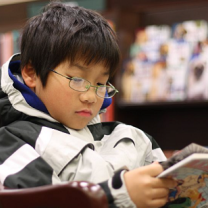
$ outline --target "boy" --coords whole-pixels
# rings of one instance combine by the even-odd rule
[[[0,159],[0,180],[3,185],[13,188],[20,188],[40,186],[50,184],[61,183],[62,181],[85,180],[95,183],[99,183],[106,193],[111,207],[159,207],[167,203],[168,189],[176,185],[173,180],[155,178],[162,170],[161,166],[156,163],[149,165],[154,160],[161,161],[166,159],[159,147],[151,148],[158,144],[152,142],[143,131],[117,122],[107,123],[101,123],[99,119],[99,112],[106,108],[117,91],[108,81],[113,74],[119,63],[119,50],[114,32],[100,15],[92,11],[78,7],[70,7],[58,2],[53,2],[46,7],[43,13],[31,19],[26,25],[23,31],[21,47],[21,55],[14,55],[8,62],[4,64],[1,71],[0,110],[2,126],[0,130],[0,146],[1,150]]]

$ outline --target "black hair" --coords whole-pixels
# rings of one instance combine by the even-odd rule
[[[73,65],[74,61],[80,60],[83,61],[86,65],[99,63],[103,63],[105,67],[109,70],[110,77],[114,74],[116,69],[118,66],[120,58],[120,53],[115,33],[109,25],[107,21],[101,15],[94,11],[80,7],[72,7],[60,2],[51,2],[44,8],[42,13],[30,19],[26,24],[23,30],[21,45],[21,69],[29,63],[31,63],[44,86],[46,85],[47,78],[49,71],[57,66],[64,61],[69,60]]]

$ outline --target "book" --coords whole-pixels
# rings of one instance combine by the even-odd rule
[[[199,145],[194,143],[192,143],[171,157],[166,161],[161,163],[164,169],[162,173],[158,175],[158,178],[173,178],[177,180],[178,184],[176,188],[170,190],[169,199],[168,203],[162,208],[184,208],[188,207],[195,208],[202,208],[208,207],[208,148]]]
[[[12,31],[13,43],[13,54],[18,53],[20,53],[20,44],[21,34],[21,30],[14,30]]]
[[[8,32],[1,34],[1,39],[0,37],[1,44],[0,42],[1,46],[0,56],[1,62],[2,64],[6,62],[10,58],[13,53],[13,38],[11,30],[10,32]]]

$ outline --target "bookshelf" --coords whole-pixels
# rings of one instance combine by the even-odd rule
[[[134,103],[122,101],[121,96],[117,95],[115,101],[115,119],[135,126],[143,130],[153,136],[163,149],[170,152],[174,150],[180,149],[192,142],[195,142],[205,146],[208,145],[208,130],[207,126],[208,122],[208,100],[200,101],[182,101],[154,102]],[[203,20],[208,21],[208,16],[207,12],[208,8],[208,2],[204,0],[200,0],[196,1],[192,0],[162,0],[158,1],[154,0],[131,0],[127,1],[123,0],[109,0],[107,5],[116,24],[117,32],[119,38],[119,42],[123,61],[128,58],[130,46],[134,41],[135,35],[135,31],[140,28],[150,25],[172,25],[175,23],[192,20]],[[117,72],[114,83],[118,89],[121,88],[121,74],[122,66],[120,66],[120,70]]]
[[[8,60],[12,54],[16,53],[20,51],[20,43],[21,29],[24,25],[25,23],[28,19],[28,8],[32,1],[41,2],[46,2],[43,0],[23,0],[19,1],[5,1],[0,3],[0,66]]]

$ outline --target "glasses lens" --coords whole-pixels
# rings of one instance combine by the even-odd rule
[[[110,98],[114,96],[116,92],[116,90],[110,86],[99,86],[97,90],[97,95],[104,98]]]
[[[108,95],[106,91],[106,86],[100,86],[96,89],[98,90],[96,91],[98,96],[99,96],[104,98],[106,94],[107,97]]]
[[[90,85],[90,84],[87,80],[77,77],[73,77],[69,84],[72,89],[79,91],[87,91],[89,89]]]
[[[113,97],[116,93],[116,89],[109,86],[108,85],[106,89],[108,96],[109,97]]]

